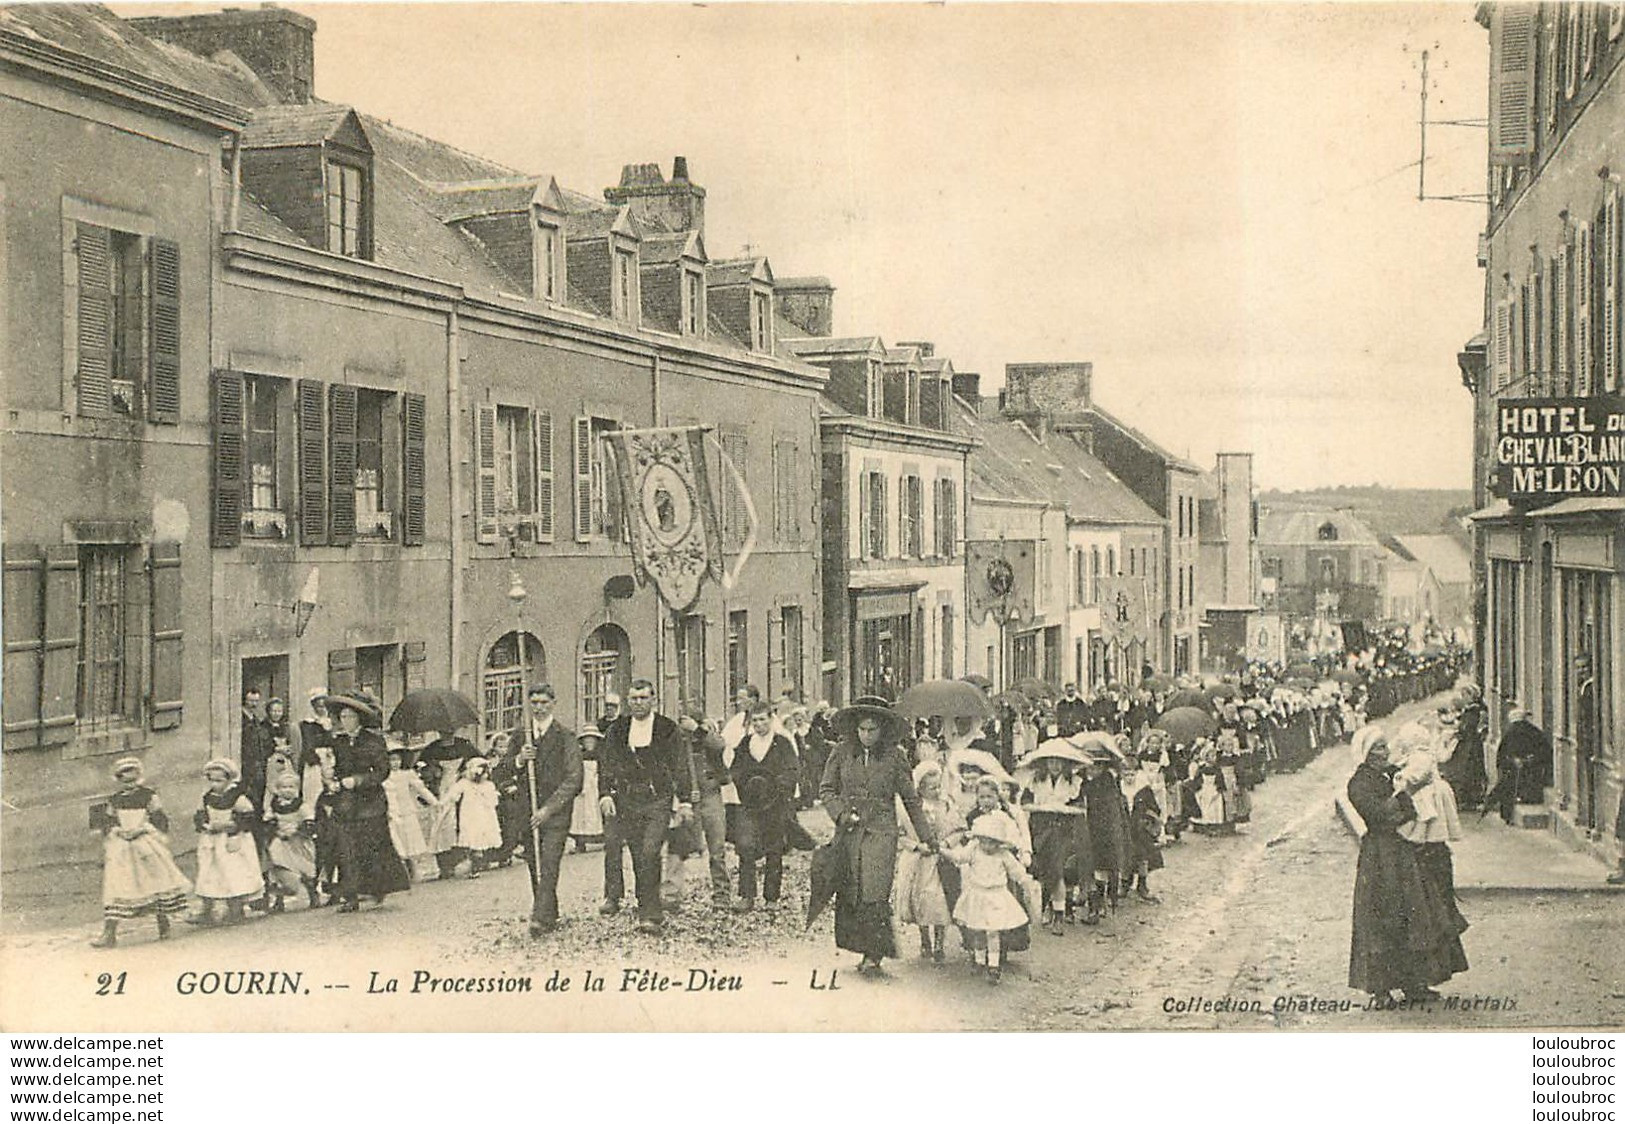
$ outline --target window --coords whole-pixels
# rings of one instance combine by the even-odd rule
[[[900,549],[903,557],[923,557],[923,485],[921,477],[911,475],[902,477],[900,515]]]
[[[677,622],[674,633],[680,706],[685,709],[696,705],[703,708],[706,701],[706,676],[705,619],[698,615],[685,615]]]
[[[361,168],[355,165],[329,160],[326,164],[327,246],[329,252],[351,257],[364,257],[363,240],[364,175]]]
[[[904,419],[906,423],[916,425],[920,423],[921,396],[920,377],[918,373],[910,370],[907,374],[905,413]]]
[[[514,533],[522,541],[553,542],[555,494],[552,415],[517,406],[479,406],[476,411],[475,449],[479,483],[476,489],[476,537],[479,542],[495,543]]]
[[[1110,576],[1114,576],[1118,573],[1116,551],[1115,547],[1108,545],[1106,553],[1106,573]]]
[[[770,351],[772,346],[771,327],[771,295],[764,293],[753,293],[752,298],[752,350],[760,352]]]
[[[1320,583],[1324,586],[1329,586],[1336,583],[1336,564],[1333,558],[1322,558],[1319,562]]]
[[[614,313],[617,318],[635,322],[637,318],[636,268],[636,253],[631,251],[616,250],[614,254],[614,305]]]
[[[76,712],[82,727],[120,724],[130,716],[134,692],[127,675],[139,669],[126,666],[127,631],[135,622],[128,617],[126,585],[131,549],[123,546],[98,546],[79,549],[79,616],[77,697]]]
[[[705,322],[704,305],[704,287],[701,274],[696,271],[689,270],[684,272],[684,310],[686,335],[697,336],[702,334],[702,326]]]
[[[951,559],[957,556],[958,524],[957,488],[953,479],[944,478],[937,481],[936,509],[935,513],[936,529],[935,552],[939,558]]]
[[[557,226],[539,224],[538,230],[535,292],[546,301],[561,300],[563,287],[563,255],[561,251],[561,233]]]
[[[884,559],[887,555],[887,497],[886,479],[883,473],[871,470],[860,477],[860,556],[869,559]]]
[[[781,609],[781,615],[779,664],[782,676],[782,686],[790,689],[796,701],[805,701],[804,688],[804,664],[803,651],[804,635],[802,611],[799,606],[786,606]]]
[[[354,500],[356,535],[363,538],[390,538],[392,529],[385,475],[385,443],[384,436],[386,407],[393,395],[386,392],[362,390],[357,395],[355,451]]]
[[[742,610],[729,612],[727,617],[726,648],[727,695],[729,699],[735,698],[739,690],[749,683],[748,636],[748,613]]]
[[[1084,550],[1080,547],[1073,550],[1071,556],[1072,580],[1072,605],[1081,606],[1087,603],[1087,586],[1086,582],[1085,555]]]
[[[883,386],[883,374],[880,364],[871,360],[866,363],[867,378],[866,387],[867,417],[878,418],[883,416],[884,399]]]
[[[1328,521],[1320,526],[1317,530],[1317,540],[1325,542],[1334,542],[1338,540],[1338,532],[1336,527],[1332,522]]]
[[[621,536],[621,515],[619,483],[614,470],[611,451],[605,436],[620,427],[616,421],[597,417],[577,417],[575,421],[574,500],[577,542],[603,536],[617,542]]]
[[[801,538],[801,483],[798,447],[792,441],[778,441],[774,447],[774,515],[775,535],[779,542],[789,544],[799,542]]]
[[[953,605],[941,605],[940,610],[939,637],[940,641],[940,677],[946,679],[954,677],[954,655],[955,649],[954,614]]]
[[[604,698],[610,692],[624,694],[627,685],[629,644],[625,633],[617,625],[605,624],[596,629],[587,639],[581,656],[578,727],[597,720],[604,712]]]
[[[1090,550],[1091,564],[1091,592],[1090,603],[1097,602],[1100,596],[1099,583],[1102,572],[1102,558],[1099,546],[1092,546]]]
[[[247,459],[249,474],[250,508],[254,511],[275,511],[279,508],[277,438],[279,391],[278,380],[250,375],[245,380],[247,426]]]
[[[355,651],[355,688],[368,693],[382,705],[386,717],[404,694],[404,678],[398,644],[359,647]]]
[[[536,637],[528,633],[523,634],[524,664],[520,660],[520,634],[512,631],[494,642],[486,658],[482,679],[483,717],[486,732],[510,730],[521,723],[524,711],[524,693],[528,685],[547,681],[543,647]]]
[[[66,354],[70,355],[77,412],[80,416],[146,418],[154,423],[175,424],[179,419],[179,251],[175,242],[83,222],[72,222],[67,229],[75,251],[77,311],[68,331]]]

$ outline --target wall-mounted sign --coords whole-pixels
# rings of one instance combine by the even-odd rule
[[[1536,398],[1502,399],[1493,405],[1494,447],[1498,494],[1514,503],[1543,503],[1571,497],[1616,497],[1625,495],[1625,396],[1599,396],[1587,398]]]

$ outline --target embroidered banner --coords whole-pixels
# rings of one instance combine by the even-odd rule
[[[1111,643],[1125,648],[1136,641],[1149,643],[1151,635],[1145,580],[1141,578],[1118,575],[1104,575],[1096,579],[1097,598],[1100,606],[1102,635]]]
[[[723,580],[723,559],[714,500],[708,478],[703,427],[674,427],[670,428],[614,431],[606,435],[614,452],[623,499],[627,536],[633,555],[635,577],[642,584],[653,582],[660,596],[675,613],[686,609],[694,603],[707,576]]]
[[[971,621],[981,623],[991,611],[997,621],[1030,620],[1034,615],[1036,543],[1031,541],[981,540],[966,543],[966,576],[968,611]]]

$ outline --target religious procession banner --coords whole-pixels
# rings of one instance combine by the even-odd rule
[[[1150,643],[1151,632],[1146,584],[1143,578],[1120,575],[1100,576],[1096,581],[1097,596],[1101,615],[1101,631],[1107,642],[1124,649],[1135,642]]]
[[[978,540],[966,543],[966,572],[968,611],[972,622],[981,623],[991,611],[998,621],[1029,620],[1035,615],[1035,587],[1036,543],[1032,541]]]
[[[704,427],[672,427],[614,431],[606,435],[612,447],[623,499],[627,536],[633,555],[634,575],[641,585],[653,582],[660,596],[675,613],[693,605],[707,576],[723,580],[723,554],[714,500],[708,477]]]

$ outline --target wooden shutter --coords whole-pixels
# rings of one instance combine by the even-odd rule
[[[180,419],[180,257],[178,245],[175,241],[154,238],[150,246],[150,332],[148,362],[148,418],[158,424],[178,424]]]
[[[1493,6],[1491,13],[1492,68],[1489,113],[1490,135],[1490,161],[1492,165],[1524,164],[1533,150],[1534,37],[1536,7],[1531,4],[1503,4]]]
[[[867,471],[860,471],[858,478],[858,514],[859,535],[858,556],[860,559],[869,557],[872,533],[870,509],[871,500],[870,493],[871,478]]]
[[[577,416],[574,421],[574,491],[575,535],[577,542],[585,542],[590,538],[592,531],[592,436],[591,418]]]
[[[883,558],[887,556],[889,548],[890,513],[889,509],[887,481],[884,475],[876,474],[875,483],[878,488],[877,509],[879,517],[875,522],[875,527],[872,533],[878,537],[878,556]]]
[[[422,641],[409,641],[402,645],[403,680],[406,692],[426,688],[426,643]]]
[[[44,626],[41,677],[40,725],[42,744],[71,740],[76,725],[79,618],[79,579],[77,546],[53,545],[45,548]]]
[[[3,695],[0,713],[3,717],[3,745],[6,750],[30,748],[39,744],[41,680],[45,633],[43,609],[44,559],[37,547],[7,543],[0,551],[3,562],[3,584],[0,589],[5,611],[0,616],[4,640],[4,661],[0,673]]]
[[[1516,285],[1514,285],[1512,294],[1508,299],[1509,334],[1508,381],[1514,383],[1520,380],[1526,372],[1523,361],[1525,355],[1522,307]],[[1183,510],[1184,499],[1181,502]]]
[[[77,412],[82,416],[108,417],[111,409],[112,297],[113,260],[110,230],[86,223],[77,223],[75,241],[78,271],[77,354]]]
[[[327,516],[327,455],[324,428],[324,385],[318,380],[302,379],[297,382],[296,408],[299,493],[299,541],[302,546],[326,545],[328,539]]]
[[[181,548],[179,543],[160,542],[152,544],[150,561],[151,663],[150,723],[152,730],[172,729],[181,725],[183,706],[183,633]]]
[[[1592,236],[1589,224],[1579,223],[1576,228],[1573,263],[1573,281],[1574,303],[1573,392],[1580,396],[1589,396],[1593,391],[1592,299],[1593,281]]]
[[[212,398],[213,495],[211,509],[211,542],[214,547],[226,548],[239,546],[245,496],[244,379],[239,372],[218,369],[213,375]]]
[[[555,537],[554,435],[551,413],[533,412],[533,443],[535,490],[534,541],[552,543]]]
[[[426,397],[419,393],[403,393],[402,398],[402,545],[422,545],[426,538]]]
[[[333,693],[355,690],[357,684],[356,667],[356,650],[347,648],[330,651],[328,655],[328,690]]]
[[[1570,342],[1571,335],[1570,316],[1571,298],[1569,290],[1569,248],[1565,245],[1559,247],[1552,261],[1551,294],[1552,345],[1553,355],[1553,390],[1557,395],[1567,394],[1570,383]]]
[[[330,519],[329,542],[335,546],[350,546],[355,536],[355,494],[357,451],[356,439],[358,394],[354,386],[333,383],[329,388],[329,505]]]
[[[475,463],[476,467],[475,502],[476,540],[483,543],[497,543],[501,537],[497,511],[497,491],[495,441],[496,437],[496,407],[483,405],[475,408],[474,425]]]
[[[1504,300],[1496,303],[1494,310],[1493,345],[1492,344],[1493,384],[1497,391],[1503,390],[1509,381],[1510,349],[1510,315],[1508,302]]]
[[[1601,227],[1602,254],[1601,269],[1601,303],[1597,313],[1601,321],[1601,348],[1602,390],[1610,394],[1616,393],[1619,385],[1620,355],[1620,247],[1619,182],[1610,180],[1606,189]]]

